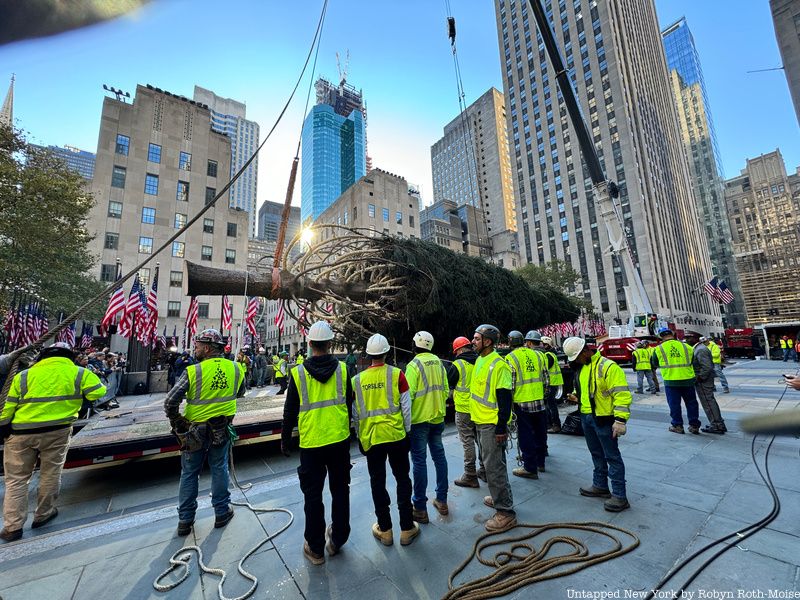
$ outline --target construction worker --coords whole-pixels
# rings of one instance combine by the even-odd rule
[[[710,348],[703,343],[699,333],[689,330],[685,334],[685,341],[694,348],[692,361],[695,374],[695,387],[698,398],[710,423],[701,430],[706,433],[723,434],[728,431],[722,418],[719,406],[714,396],[715,387],[714,382],[714,369],[713,356]]]
[[[693,350],[689,345],[676,339],[674,334],[669,328],[663,328],[658,332],[663,342],[654,350],[654,359],[661,371],[670,412],[671,422],[669,429],[672,433],[684,434],[681,400],[685,403],[689,426],[689,432],[693,434],[700,434],[699,408],[695,392],[695,374],[692,364]]]
[[[60,489],[61,475],[69,446],[72,424],[76,419],[84,399],[91,401],[102,398],[107,390],[97,376],[87,368],[78,367],[74,363],[75,354],[66,343],[58,342],[40,351],[38,362],[14,375],[0,418],[0,441],[4,440],[3,464],[5,479],[5,494],[3,504],[4,527],[0,533],[0,539],[10,542],[21,538],[28,511],[28,486],[38,461],[40,466],[37,504],[34,514],[32,528],[44,526],[59,514],[55,505]],[[9,370],[14,357],[5,361]]]
[[[281,395],[286,392],[288,383],[288,370],[289,372],[287,357],[288,359],[288,352],[282,350],[279,355],[279,359],[275,368],[275,379],[280,388],[276,395]]]
[[[471,342],[468,338],[462,336],[455,339],[452,344],[453,352],[456,358],[447,369],[448,384],[453,391],[453,398],[455,413],[455,422],[464,453],[464,472],[459,479],[454,481],[455,485],[462,487],[479,488],[479,478],[486,482],[485,468],[479,456],[480,469],[476,471],[476,431],[470,415],[470,383],[474,364],[478,357],[474,351]]]
[[[703,337],[700,341],[709,349],[711,353],[715,377],[719,379],[723,389],[723,393],[730,393],[729,385],[723,370],[722,350],[718,344],[712,339]]]
[[[411,429],[411,403],[408,383],[401,369],[385,364],[385,359],[390,347],[387,339],[382,334],[375,334],[367,341],[366,350],[371,359],[371,366],[351,379],[355,396],[353,415],[362,451],[366,455],[375,512],[378,521],[372,525],[373,536],[386,546],[393,544],[392,520],[390,514],[390,497],[386,489],[386,461],[390,464],[397,486],[397,505],[400,519],[401,535],[401,545],[410,545],[420,532],[420,527],[412,520],[412,488],[409,457],[410,443],[408,435]]]
[[[561,429],[561,423],[558,408],[558,400],[561,396],[564,382],[563,376],[553,344],[552,338],[548,336],[541,336],[542,347],[545,357],[545,362],[548,373],[549,384],[546,391],[545,401],[548,419],[548,426],[547,433],[560,433]]]
[[[282,452],[289,457],[292,432],[296,425],[299,431],[300,463],[297,471],[304,498],[305,528],[303,554],[313,565],[320,565],[325,563],[324,549],[331,556],[336,555],[349,538],[350,530],[349,486],[350,482],[350,407],[352,400],[352,388],[346,372],[346,367],[330,353],[334,333],[326,321],[317,321],[309,328],[308,337],[312,356],[300,366],[292,370],[284,410],[281,440]],[[331,496],[331,526],[326,529],[325,511],[322,495],[327,475]]]
[[[538,471],[544,472],[547,441],[547,415],[544,400],[544,390],[545,362],[543,354],[523,344],[541,343],[541,334],[537,331],[531,331],[524,338],[521,332],[515,330],[508,333],[508,341],[512,351],[504,358],[511,368],[513,383],[513,408],[517,418],[518,438],[519,449],[522,455],[523,465],[512,470],[515,476],[532,479],[538,479]]]
[[[439,513],[444,516],[450,513],[447,503],[448,487],[448,471],[442,436],[444,429],[444,419],[449,388],[446,372],[439,358],[430,352],[434,344],[434,337],[428,331],[418,331],[412,339],[415,356],[407,365],[405,375],[408,382],[411,401],[411,416],[410,447],[413,470],[413,519],[419,523],[429,523],[426,494],[428,479],[426,448],[429,448],[436,472],[436,496],[432,503]]]
[[[484,324],[476,328],[472,342],[476,352],[479,356],[473,369],[470,385],[471,401],[470,405],[471,417],[476,426],[479,449],[485,465],[488,486],[491,495],[484,498],[484,504],[496,510],[495,515],[484,524],[488,532],[502,531],[517,525],[516,514],[513,508],[513,497],[507,473],[506,451],[508,436],[507,425],[511,415],[513,400],[512,391],[513,383],[511,370],[506,361],[494,349],[500,338],[500,331],[494,325]]]
[[[303,364],[305,360],[305,358],[302,351],[298,350],[295,360],[295,366],[298,366]]]
[[[194,356],[198,362],[187,367],[174,386],[167,394],[164,403],[164,410],[181,445],[181,473],[178,500],[178,536],[187,536],[191,531],[196,514],[199,476],[207,458],[211,471],[212,504],[215,514],[215,528],[224,527],[233,517],[233,510],[230,504],[228,459],[231,441],[229,427],[236,413],[237,397],[244,397],[246,372],[241,362],[226,360],[223,355],[224,341],[217,329],[206,329],[194,337],[195,345]],[[178,409],[185,397],[186,406],[182,417]]]
[[[637,394],[643,394],[644,390],[643,385],[645,377],[649,386],[647,391],[653,394],[657,394],[655,386],[651,362],[652,355],[647,341],[640,341],[637,345],[632,354],[633,362],[633,369],[637,376]]]
[[[575,337],[565,339],[563,347],[569,362],[576,361],[581,367],[578,377],[578,396],[570,394],[569,399],[580,404],[581,420],[587,446],[591,454],[594,467],[592,487],[578,489],[582,496],[605,498],[604,507],[609,512],[619,512],[630,507],[626,493],[625,470],[617,439],[626,433],[632,398],[624,372],[619,365],[588,348],[584,339]],[[609,478],[612,486],[609,492]]]

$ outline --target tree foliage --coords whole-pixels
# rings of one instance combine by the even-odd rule
[[[42,298],[52,317],[60,311],[70,312],[104,287],[90,273],[95,262],[89,251],[88,245],[92,238],[86,231],[86,221],[94,203],[83,179],[49,151],[29,145],[20,132],[0,125],[0,307],[8,306],[12,300],[15,287],[34,293]]]
[[[553,260],[542,265],[528,264],[516,270],[516,273],[532,287],[536,289],[554,290],[566,294],[581,280],[581,274],[572,267],[567,261]],[[590,300],[571,296],[571,300],[579,307],[590,313],[594,313],[594,308]]]

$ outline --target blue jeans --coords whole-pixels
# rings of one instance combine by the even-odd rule
[[[644,379],[646,379],[648,383],[649,389],[648,389],[651,393],[655,393],[655,386],[653,372],[650,370],[636,370],[637,380],[637,393],[643,393],[643,387]]]
[[[720,382],[724,390],[729,390],[729,385],[721,364],[714,364],[714,369],[715,375]]]
[[[444,428],[444,422],[438,424],[424,423],[412,424],[410,433],[411,447],[411,455],[413,466],[413,487],[412,502],[415,509],[420,510],[426,510],[427,497],[426,492],[428,480],[426,447],[430,447],[430,452],[435,466],[437,483],[436,488],[436,499],[441,502],[447,502],[448,484],[448,475],[447,464],[442,439],[442,435]]]
[[[212,447],[208,438],[202,449],[194,452],[181,452],[181,474],[178,501],[178,513],[180,521],[193,522],[196,514],[199,478],[206,456],[211,470],[211,478],[212,504],[216,516],[223,516],[228,512],[230,499],[229,484],[228,456],[230,441],[226,441],[225,445],[220,447]]]
[[[619,448],[617,439],[612,437],[613,417],[599,417],[600,421],[591,414],[581,414],[581,419],[587,446],[591,454],[594,467],[593,472],[593,486],[602,489],[609,489],[608,481],[611,480],[611,490],[614,497],[626,498],[625,468]]]
[[[523,459],[523,465],[526,471],[537,474],[538,468],[544,468],[547,445],[547,411],[527,412],[515,408],[517,419],[519,449]]]
[[[670,410],[671,424],[674,426],[682,426],[683,422],[681,400],[685,403],[689,426],[698,427],[702,424],[699,419],[699,407],[694,386],[669,386],[665,384],[665,389],[667,401]]]

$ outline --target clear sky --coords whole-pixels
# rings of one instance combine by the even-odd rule
[[[105,84],[133,92],[137,83],[150,84],[191,98],[195,83],[247,104],[248,117],[260,123],[262,136],[270,129],[298,74],[313,35],[322,0],[286,2],[259,0],[156,0],[134,15],[75,32],[0,47],[0,99],[12,72],[16,73],[15,122],[37,143],[74,146],[95,152]],[[445,3],[432,0],[330,0],[317,73],[337,79],[336,52],[350,51],[349,83],[363,90],[368,109],[368,144],[375,166],[400,175],[422,187],[423,200],[432,202],[430,147],[441,135],[443,126],[458,115],[456,84],[446,27]],[[780,147],[790,172],[800,165],[800,133],[783,71],[747,74],[748,70],[781,66],[767,0],[656,0],[662,27],[685,15],[700,53],[726,176],[737,175],[747,159]],[[458,28],[458,50],[467,102],[471,102],[492,86],[502,89],[494,6],[492,0],[449,0]],[[283,200],[303,115],[307,78],[283,121],[260,155],[258,200]],[[295,191],[294,204],[299,204],[299,188]]]

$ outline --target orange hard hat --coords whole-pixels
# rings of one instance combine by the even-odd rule
[[[453,342],[452,347],[454,352],[466,346],[471,345],[471,342],[467,337],[461,336],[456,338]]]

